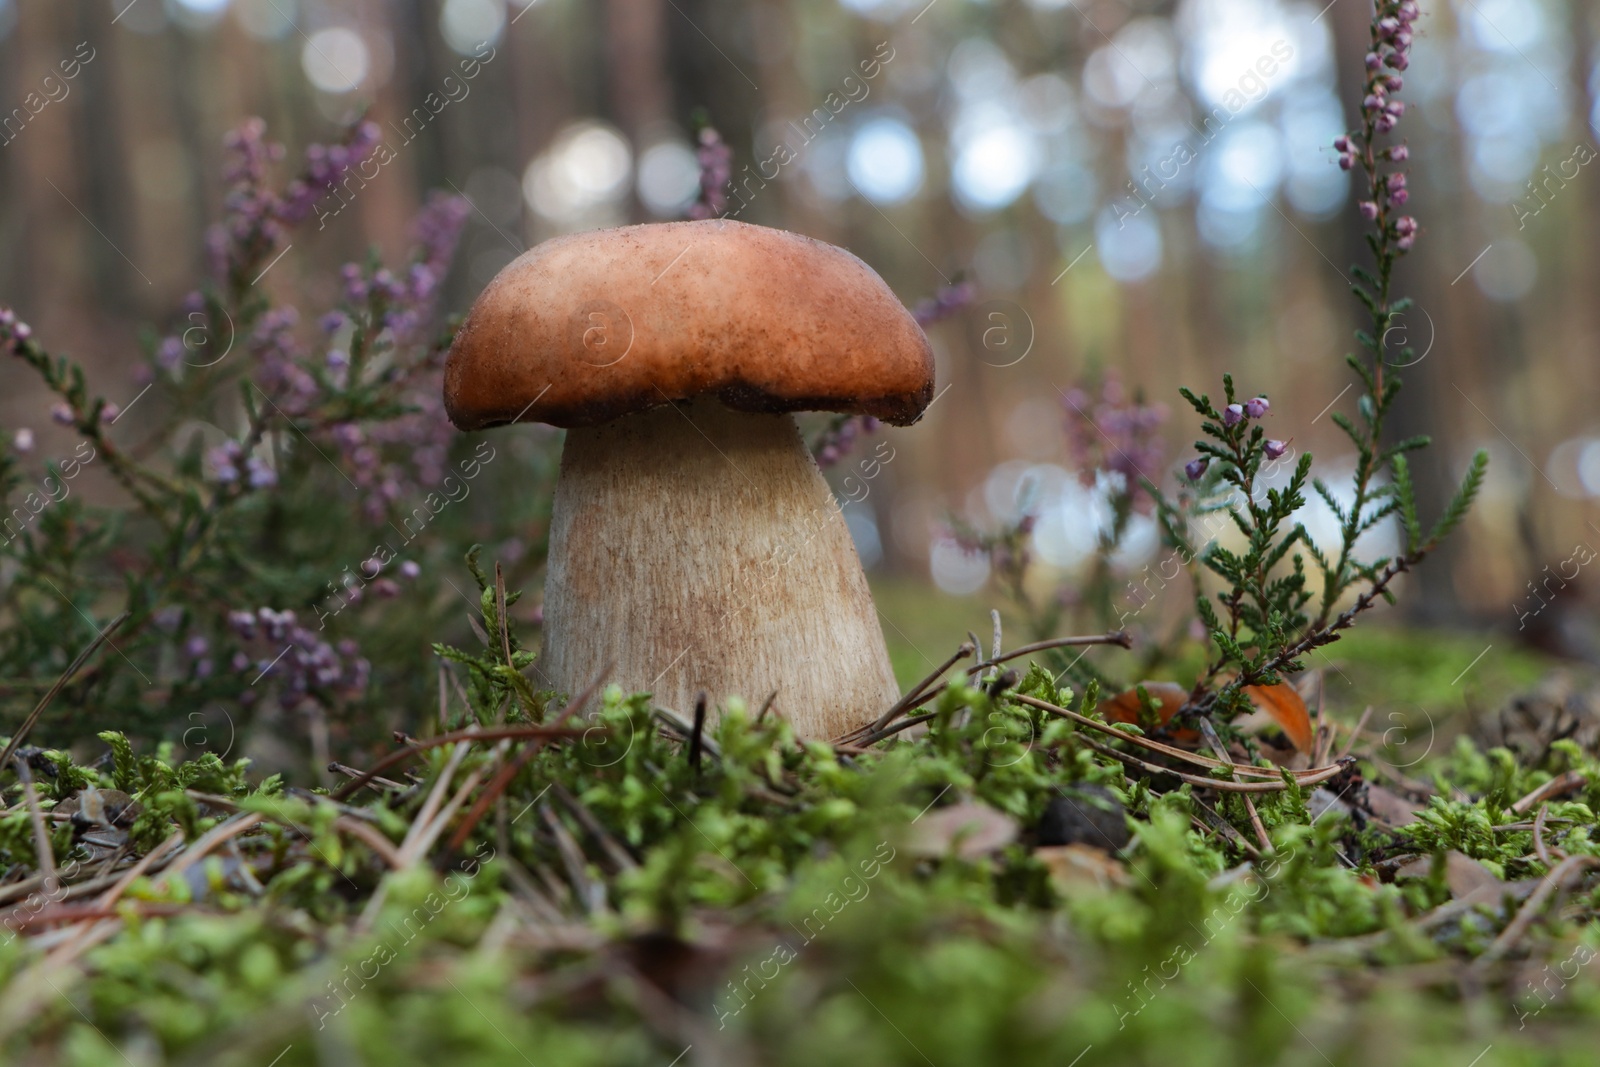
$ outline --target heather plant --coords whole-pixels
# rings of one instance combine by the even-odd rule
[[[1424,532],[1406,455],[1429,445],[1426,436],[1389,441],[1383,430],[1402,385],[1397,369],[1417,360],[1409,345],[1393,352],[1389,338],[1397,320],[1414,302],[1393,292],[1396,267],[1418,238],[1418,222],[1402,210],[1409,198],[1405,172],[1395,167],[1410,156],[1406,144],[1388,142],[1406,108],[1399,98],[1419,7],[1411,0],[1379,4],[1372,23],[1360,128],[1334,141],[1345,170],[1360,169],[1367,197],[1357,207],[1370,226],[1365,238],[1374,260],[1371,268],[1354,264],[1352,291],[1370,317],[1371,327],[1355,332],[1364,354],[1345,357],[1362,387],[1355,418],[1338,411],[1331,418],[1355,447],[1357,460],[1349,492],[1342,497],[1320,479],[1311,479],[1312,456],[1303,454],[1281,487],[1266,486],[1262,469],[1286,457],[1288,443],[1268,437],[1260,421],[1271,409],[1265,395],[1240,401],[1231,378],[1225,378],[1223,408],[1186,389],[1180,392],[1202,419],[1203,438],[1183,474],[1197,488],[1181,506],[1163,502],[1161,523],[1168,542],[1221,582],[1211,591],[1197,578],[1196,607],[1210,640],[1211,656],[1190,697],[1191,708],[1227,719],[1247,708],[1246,687],[1279,682],[1283,675],[1304,669],[1304,655],[1333,641],[1379,600],[1394,603],[1391,582],[1423,561],[1463,519],[1483,481],[1488,454],[1478,451],[1448,506]],[[1304,505],[1307,480],[1339,521],[1339,542],[1327,548],[1317,545],[1292,517]],[[1194,543],[1191,520],[1221,510],[1245,542],[1240,548]],[[1356,553],[1361,536],[1387,520],[1400,525],[1400,548],[1392,555],[1363,561]]]
[[[1087,376],[1062,392],[1062,423],[1067,457],[1083,490],[1094,494],[1096,506],[1085,510],[1094,527],[1095,544],[1086,565],[1073,574],[1040,583],[1032,539],[1041,509],[1039,486],[1028,482],[1018,487],[1016,518],[986,531],[956,516],[948,520],[955,542],[966,551],[987,557],[994,581],[1034,640],[1044,640],[1066,625],[1112,630],[1139,628],[1146,640],[1144,658],[1151,665],[1166,657],[1170,640],[1155,637],[1155,627],[1138,618],[1148,598],[1121,557],[1133,518],[1153,514],[1157,499],[1148,477],[1161,469],[1167,448],[1161,434],[1170,415],[1166,406],[1126,387],[1114,369]],[[1082,682],[1106,680],[1091,664],[1074,653],[1057,663]]]
[[[1029,538],[1035,515],[986,535],[957,522],[956,537],[967,550],[988,555],[998,585],[1021,610],[1037,637],[1057,631],[1067,602],[1088,606],[1101,626],[1119,625],[1131,612],[1113,610],[1113,560],[1134,509],[1155,507],[1164,547],[1193,579],[1197,619],[1205,635],[1206,659],[1186,703],[1184,719],[1204,714],[1225,722],[1252,706],[1244,691],[1304,669],[1306,654],[1333,641],[1379,600],[1394,603],[1394,579],[1419,565],[1463,519],[1483,481],[1488,455],[1478,452],[1444,512],[1425,530],[1420,518],[1407,455],[1429,445],[1425,436],[1389,441],[1384,424],[1402,388],[1398,369],[1417,361],[1413,349],[1390,338],[1413,301],[1394,293],[1396,267],[1420,235],[1417,220],[1403,211],[1408,202],[1407,144],[1390,142],[1406,107],[1400,98],[1418,7],[1412,0],[1378,5],[1366,56],[1361,128],[1334,141],[1341,168],[1361,175],[1363,197],[1358,203],[1373,264],[1352,266],[1352,290],[1371,321],[1355,335],[1363,353],[1346,356],[1361,388],[1354,417],[1335,411],[1331,419],[1354,446],[1357,458],[1351,484],[1343,494],[1313,475],[1311,454],[1294,455],[1290,441],[1268,436],[1269,398],[1237,393],[1232,376],[1224,376],[1221,405],[1184,387],[1180,393],[1201,420],[1202,437],[1172,490],[1147,474],[1159,470],[1162,408],[1127,402],[1116,379],[1108,377],[1098,400],[1082,384],[1064,395],[1074,417],[1069,423],[1070,453],[1086,484],[1106,485],[1112,520],[1102,528],[1087,578],[1074,580],[1075,591],[1040,603],[1028,594]],[[1338,543],[1318,546],[1295,516],[1307,504],[1308,485],[1339,520]],[[1399,525],[1401,547],[1392,555],[1363,560],[1357,551],[1362,536],[1387,521]],[[1186,626],[1142,659],[1145,670],[1177,655],[1170,648],[1188,638]],[[1074,659],[1074,672],[1087,679],[1096,672]],[[1136,590],[1134,616],[1147,597]]]
[[[466,598],[448,584],[459,559],[444,546],[484,527],[484,502],[510,475],[496,448],[522,447],[521,464],[537,476],[553,462],[536,435],[516,444],[468,442],[451,428],[441,409],[442,361],[454,328],[438,307],[468,206],[459,197],[431,196],[412,225],[412,251],[387,264],[375,251],[319,286],[337,294],[333,306],[309,310],[278,295],[293,290],[281,261],[297,231],[361,189],[360,171],[380,139],[373,123],[356,123],[337,143],[308,147],[302,172],[280,185],[274,178],[285,153],[253,118],[226,138],[224,217],[207,235],[208,278],[184,300],[171,333],[150,339],[123,411],[102,396],[124,389],[118,382],[92,382],[80,366],[54,353],[10,310],[0,312],[0,348],[55,395],[50,417],[81,440],[71,457],[39,464],[32,429],[21,428],[0,448],[5,570],[0,583],[0,713],[14,722],[111,617],[128,612],[110,640],[114,653],[71,681],[66,698],[84,710],[75,727],[157,734],[183,723],[188,742],[218,749],[256,720],[326,764],[329,744],[379,700],[424,688],[416,664],[440,615],[439,597]],[[83,469],[107,471],[132,507],[90,505],[71,481]],[[525,514],[536,532],[543,493],[521,493],[499,515]],[[501,545],[506,564],[537,565],[541,545]],[[374,606],[405,598],[414,610],[396,613]]]

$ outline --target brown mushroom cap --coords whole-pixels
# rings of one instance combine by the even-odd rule
[[[525,253],[499,273],[475,302],[450,351],[443,384],[446,409],[455,425],[466,431],[516,421],[537,421],[564,427],[590,425],[672,401],[713,394],[730,408],[750,412],[821,410],[870,415],[900,426],[917,420],[932,396],[934,369],[931,348],[918,325],[877,273],[848,251],[792,233],[726,219],[630,226],[554,238]]]

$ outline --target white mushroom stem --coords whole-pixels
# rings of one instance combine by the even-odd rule
[[[831,738],[872,720],[900,697],[873,601],[843,517],[790,416],[738,413],[711,399],[660,407],[568,433],[553,505],[541,670],[554,688],[577,693],[605,663],[614,663],[609,679],[629,691],[652,691],[656,702],[688,718],[699,691],[707,692],[712,710],[738,695],[753,710],[776,690],[775,706],[805,738]]]

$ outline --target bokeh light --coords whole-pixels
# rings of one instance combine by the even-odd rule
[[[446,42],[453,50],[462,55],[478,55],[485,44],[493,45],[500,37],[508,20],[504,0],[445,0],[440,11],[440,31]]]
[[[862,194],[875,203],[887,205],[903,202],[915,194],[922,186],[924,165],[921,145],[914,130],[901,118],[889,116],[879,116],[864,122],[852,137],[846,159],[847,172],[851,181]]]
[[[1532,251],[1524,242],[1514,238],[1502,237],[1493,244],[1473,268],[1473,277],[1480,291],[1493,300],[1507,302],[1518,300],[1531,290],[1538,274],[1538,263]]]
[[[259,40],[275,40],[283,38],[294,28],[298,5],[297,0],[234,0],[233,7],[234,16],[246,33]]]
[[[1033,135],[1022,126],[1008,120],[997,122],[968,135],[959,143],[952,169],[952,180],[958,203],[969,208],[983,211],[1001,208],[1010,204],[1025,191],[1032,180],[1038,161],[1037,145]]]
[[[371,61],[370,53],[366,44],[358,33],[346,27],[331,27],[316,32],[306,41],[302,54],[302,66],[309,81],[317,88],[327,93],[342,94],[354,90],[366,79]]]
[[[544,218],[567,228],[609,222],[609,214],[626,194],[632,169],[632,154],[629,145],[617,130],[599,121],[579,121],[561,131],[546,150],[530,163],[524,172],[523,189],[528,205]]]
[[[654,215],[661,218],[679,217],[698,196],[700,189],[699,165],[692,149],[685,142],[670,140],[653,144],[640,155],[637,178],[637,193],[642,204]]]
[[[1163,244],[1154,209],[1147,208],[1137,214],[1119,216],[1114,208],[1109,207],[1100,211],[1095,224],[1095,248],[1105,272],[1117,281],[1128,283],[1142,281],[1154,272],[1161,263]]]

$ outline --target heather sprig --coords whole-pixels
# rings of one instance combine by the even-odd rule
[[[315,209],[369,151],[374,132],[358,125],[335,144],[309,147],[304,171],[280,187],[271,173],[285,153],[266,138],[264,124],[252,119],[227,137],[225,214],[208,236],[213,275],[182,302],[180,331],[150,344],[135,423],[99,395],[81,366],[49,351],[13,312],[0,309],[0,355],[32,368],[53,395],[50,418],[82,438],[81,461],[104,467],[138,503],[133,510],[91,506],[78,492],[45,502],[19,473],[32,433],[0,444],[0,558],[16,577],[0,587],[0,608],[14,624],[0,632],[0,675],[10,678],[52,677],[78,651],[96,616],[126,608],[131,615],[115,636],[117,652],[81,681],[74,697],[94,724],[153,731],[220,704],[245,724],[267,692],[285,709],[335,712],[371,700],[367,686],[411,684],[386,667],[405,644],[369,652],[368,638],[393,642],[407,615],[420,622],[428,613],[342,609],[407,593],[400,582],[364,572],[358,581],[339,576],[403,537],[416,556],[414,522],[397,535],[394,518],[423,506],[432,524],[456,439],[441,409],[441,374],[454,326],[439,316],[438,301],[468,209],[459,197],[431,196],[416,219],[414,252],[396,262],[373,256],[345,268],[339,303],[306,314],[277,295],[291,290],[284,266],[258,284]],[[399,573],[414,582],[422,570],[409,558]],[[251,635],[240,631],[242,613],[257,620]],[[442,521],[457,523],[471,517],[459,507]],[[335,586],[342,587],[337,609],[327,602]]]
[[[696,200],[690,207],[688,212],[690,219],[699,220],[720,217],[728,207],[727,188],[731,179],[732,151],[716,129],[703,119],[696,133],[696,158],[700,169],[699,192]]]
[[[1311,541],[1301,525],[1287,522],[1301,504],[1312,457],[1302,455],[1287,486],[1259,494],[1255,483],[1262,463],[1279,460],[1289,447],[1251,423],[1269,410],[1265,398],[1238,402],[1230,379],[1224,378],[1227,404],[1218,412],[1206,398],[1182,391],[1201,416],[1206,437],[1184,471],[1189,480],[1205,487],[1220,481],[1232,491],[1221,507],[1248,541],[1243,553],[1213,543],[1196,557],[1225,583],[1215,597],[1224,610],[1220,616],[1203,589],[1197,593],[1197,609],[1216,652],[1189,698],[1189,710],[1230,716],[1246,707],[1242,690],[1303,669],[1302,656],[1333,641],[1379,599],[1393,603],[1392,582],[1421,562],[1463,519],[1483,481],[1488,455],[1480,450],[1443,514],[1424,533],[1406,455],[1429,445],[1426,436],[1387,442],[1383,424],[1402,386],[1395,368],[1416,362],[1414,349],[1403,347],[1396,363],[1389,362],[1388,337],[1413,301],[1392,294],[1396,265],[1414,245],[1419,226],[1412,216],[1399,214],[1410,196],[1405,172],[1394,166],[1410,159],[1406,144],[1385,144],[1407,109],[1399,98],[1419,11],[1414,0],[1378,3],[1371,24],[1360,129],[1334,141],[1344,170],[1361,169],[1367,189],[1357,211],[1371,225],[1366,237],[1374,261],[1371,269],[1355,264],[1352,291],[1371,316],[1371,328],[1355,332],[1365,355],[1346,357],[1363,386],[1355,420],[1339,411],[1331,417],[1356,448],[1357,460],[1349,495],[1344,500],[1319,478],[1311,485],[1340,522],[1340,540],[1330,553]],[[1402,548],[1392,556],[1363,561],[1355,554],[1360,537],[1387,520],[1399,522]],[[1171,543],[1189,545],[1188,522],[1202,507],[1192,503],[1188,511],[1162,502],[1162,525]],[[1307,587],[1307,556],[1320,580],[1320,597]],[[1219,690],[1211,687],[1228,670],[1233,676]],[[1318,598],[1314,617],[1302,610]]]
[[[1304,490],[1311,466],[1311,456],[1303,453],[1283,488],[1264,486],[1266,472],[1284,454],[1280,442],[1268,437],[1260,421],[1271,407],[1265,396],[1239,401],[1231,375],[1224,375],[1225,405],[1219,410],[1208,396],[1180,388],[1180,393],[1201,418],[1205,439],[1195,443],[1199,458],[1186,465],[1185,475],[1202,489],[1195,512],[1222,512],[1245,539],[1238,551],[1214,542],[1196,557],[1202,567],[1222,580],[1224,588],[1215,594],[1216,605],[1202,592],[1196,598],[1197,611],[1216,650],[1196,687],[1197,695],[1225,670],[1234,669],[1268,683],[1278,681],[1272,666],[1294,633],[1308,622],[1303,609],[1310,600],[1302,554],[1290,552],[1299,544],[1311,544],[1304,526],[1291,518],[1306,502]],[[1166,505],[1162,522],[1172,537],[1180,525]],[[1236,710],[1232,694],[1224,709]],[[1188,536],[1173,538],[1186,545]]]
[[[1130,394],[1116,374],[1108,372],[1097,388],[1091,383],[1076,384],[1063,394],[1069,451],[1084,487],[1095,485],[1098,472],[1110,473],[1117,486],[1113,502],[1115,512],[1122,514],[1130,510],[1148,511],[1153,501],[1141,481],[1160,469],[1166,448],[1161,432],[1169,414],[1166,404],[1148,402],[1138,393]]]

